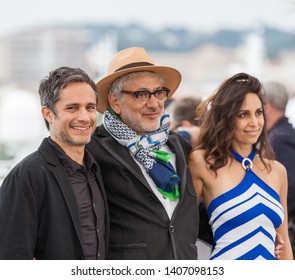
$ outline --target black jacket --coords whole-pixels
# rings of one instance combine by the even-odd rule
[[[106,190],[110,213],[110,235],[109,258],[126,260],[135,259],[197,259],[198,254],[197,249],[195,244],[198,236],[199,228],[199,213],[196,196],[187,162],[187,156],[191,149],[191,145],[180,136],[174,133],[171,134],[167,143],[169,147],[176,156],[176,166],[178,175],[181,177],[182,182],[180,187],[181,197],[170,220],[162,204],[155,195],[142,173],[140,168],[130,154],[127,148],[121,145],[112,137],[108,133],[103,126],[99,126],[96,130],[90,143],[87,147],[100,165]]]
[[[288,194],[287,198],[288,208],[288,215],[294,219],[295,219],[295,158],[295,130],[286,117],[281,118],[269,132],[269,139],[272,146],[275,152],[276,159],[284,165],[287,170],[288,180]]]
[[[27,157],[18,164],[10,173],[6,178],[0,188],[0,259],[14,259],[29,260],[34,257],[38,259],[63,259],[67,260],[74,259],[84,259],[84,255],[81,242],[81,228],[78,208],[75,196],[71,186],[68,181],[65,169],[61,164],[54,150],[45,138],[38,150]],[[106,250],[107,248],[109,229],[109,225],[108,210],[100,172],[99,168],[96,177],[103,197],[105,201],[106,211],[105,226],[106,224]]]

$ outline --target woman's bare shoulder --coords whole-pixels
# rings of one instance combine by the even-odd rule
[[[205,150],[201,149],[197,149],[193,151],[192,152],[189,157],[190,166],[199,170],[204,168],[206,169],[207,164],[204,158]]]
[[[194,149],[190,154],[189,159],[192,161],[197,161],[201,160],[204,161],[204,156],[205,150],[201,149]]]
[[[274,160],[271,162],[271,166],[274,171],[279,173],[280,174],[285,175],[287,172],[285,166],[281,163],[276,160]]]
[[[287,171],[284,165],[278,161],[276,160],[271,160],[263,158],[264,162],[270,166],[270,170],[269,168],[265,169],[261,162],[261,169],[262,169],[268,174],[266,174],[271,181],[274,182],[275,182],[276,180],[277,184],[274,185],[278,185],[278,181],[279,182],[284,182],[282,181],[287,180]]]
[[[285,173],[286,171],[286,169],[284,165],[278,161],[276,160],[271,160],[264,158],[263,159],[265,162],[266,163],[270,165],[272,171],[281,173]]]

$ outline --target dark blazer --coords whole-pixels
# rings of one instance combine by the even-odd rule
[[[170,220],[162,204],[155,195],[142,173],[140,168],[130,154],[127,148],[121,145],[112,137],[108,133],[102,125],[96,129],[91,142],[87,146],[87,147],[100,165],[107,194],[109,204],[110,216],[110,235],[109,258],[126,260],[137,259],[197,259],[198,253],[195,245],[199,230],[199,214],[196,196],[187,162],[187,156],[191,148],[190,144],[180,136],[174,133],[169,136],[168,146],[176,156],[177,173],[182,179],[180,188],[181,196],[178,204]]]
[[[67,260],[72,259],[84,259],[84,255],[81,242],[81,228],[78,208],[75,196],[71,186],[68,181],[66,172],[55,152],[47,139],[44,139],[38,150],[27,157],[18,164],[8,175],[0,188],[0,259],[31,259],[34,257],[37,259],[63,259]],[[106,217],[105,221],[106,229],[106,246],[108,242],[109,228],[108,210],[101,175],[99,169],[96,176],[103,197],[105,201],[106,211]]]
[[[269,132],[269,139],[272,146],[275,152],[276,158],[281,163],[285,166],[287,170],[288,180],[288,194],[287,198],[288,208],[288,213],[291,218],[295,219],[295,130],[286,117],[281,118]]]

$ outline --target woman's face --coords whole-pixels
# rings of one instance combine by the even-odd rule
[[[265,122],[264,120],[263,107],[261,101],[258,96],[254,93],[248,93],[246,96],[244,101],[239,111],[235,121],[235,125],[236,129],[232,145],[234,146],[236,145],[240,146],[241,145],[251,145],[251,146],[257,142],[260,136]]]

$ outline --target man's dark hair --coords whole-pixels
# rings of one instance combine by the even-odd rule
[[[62,89],[73,83],[86,83],[90,85],[94,91],[96,96],[96,105],[98,102],[98,91],[96,86],[92,79],[85,72],[79,68],[61,67],[50,72],[48,77],[44,78],[40,83],[39,90],[41,105],[45,106],[49,109],[55,114],[55,106],[56,102],[60,99],[60,93]],[[49,124],[46,119],[45,121],[47,129],[49,129]]]

